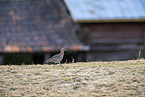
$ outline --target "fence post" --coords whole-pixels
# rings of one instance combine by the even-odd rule
[[[4,56],[2,55],[0,55],[0,64],[4,64]]]

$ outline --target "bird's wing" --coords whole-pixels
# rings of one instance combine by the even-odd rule
[[[58,62],[61,56],[61,54],[56,54],[58,55],[55,55],[45,61],[46,62]]]

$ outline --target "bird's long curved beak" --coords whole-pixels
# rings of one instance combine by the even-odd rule
[[[65,49],[65,51],[69,52],[70,53],[72,52],[68,49]]]

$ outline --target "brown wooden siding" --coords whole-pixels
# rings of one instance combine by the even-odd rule
[[[98,59],[107,60],[129,59],[135,58],[137,57],[134,57],[138,55],[138,51],[144,47],[144,43],[145,23],[106,23],[102,24],[96,23],[89,24],[85,23],[83,24],[79,24],[81,28],[83,33],[85,33],[85,36],[84,34],[86,40],[84,42],[91,47],[91,52],[88,52],[88,57],[89,59],[93,59],[93,55],[94,56],[99,54]],[[94,60],[95,60],[98,58],[96,57]],[[103,53],[100,53],[101,52]]]

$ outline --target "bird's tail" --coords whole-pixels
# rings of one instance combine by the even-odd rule
[[[44,63],[49,63],[49,59],[48,58],[45,62],[44,60]]]
[[[49,62],[44,61],[43,64],[48,64],[49,66]]]

